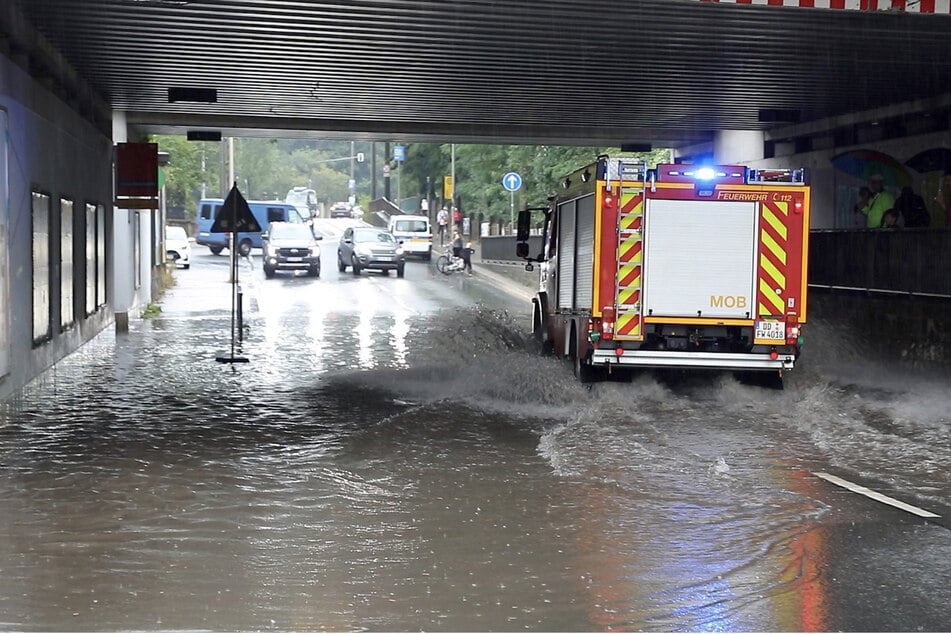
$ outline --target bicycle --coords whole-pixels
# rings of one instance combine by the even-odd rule
[[[456,272],[461,272],[464,270],[465,266],[464,260],[460,257],[456,257],[448,253],[439,256],[436,261],[435,265],[438,271],[446,275],[450,275]]]

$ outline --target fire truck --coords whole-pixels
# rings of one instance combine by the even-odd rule
[[[545,351],[570,360],[582,382],[622,370],[639,368],[732,371],[753,382],[781,388],[783,372],[793,369],[800,354],[802,329],[807,317],[807,271],[810,193],[804,170],[756,170],[737,165],[710,166],[662,164],[651,170],[636,159],[603,157],[565,178],[562,191],[547,208],[519,212],[516,253],[531,271],[540,262],[539,290],[532,300],[533,332]],[[544,215],[542,252],[533,256],[528,251],[534,211]]]

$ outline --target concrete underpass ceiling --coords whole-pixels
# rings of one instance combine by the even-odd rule
[[[789,114],[807,122],[909,101],[935,99],[948,92],[951,75],[951,20],[950,16],[707,3],[694,0],[619,0],[604,3],[551,0],[192,0],[4,0],[0,23],[10,55],[82,105],[92,94],[113,109],[128,112],[128,121],[142,131],[182,133],[193,129],[221,130],[226,134],[416,141],[681,146],[709,140],[717,129],[768,130],[788,125]],[[169,88],[216,89],[217,103],[169,102]]]

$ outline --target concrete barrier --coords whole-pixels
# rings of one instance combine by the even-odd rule
[[[508,263],[523,262],[515,256],[516,246],[515,236],[484,236],[480,238],[481,250],[481,258],[483,262],[503,262]],[[529,253],[533,258],[542,252],[542,236],[530,236],[529,242]]]

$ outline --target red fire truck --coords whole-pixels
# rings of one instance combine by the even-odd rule
[[[519,212],[517,253],[531,270],[534,262],[541,262],[539,290],[533,300],[533,332],[545,350],[570,360],[579,379],[590,380],[598,373],[631,368],[699,369],[735,371],[764,384],[782,386],[782,372],[793,369],[800,352],[801,330],[807,316],[807,268],[810,192],[803,170],[755,170],[742,166],[659,165],[651,170],[635,159],[602,157],[565,178],[562,192],[544,212],[543,252],[531,257],[528,246],[533,210]]]

